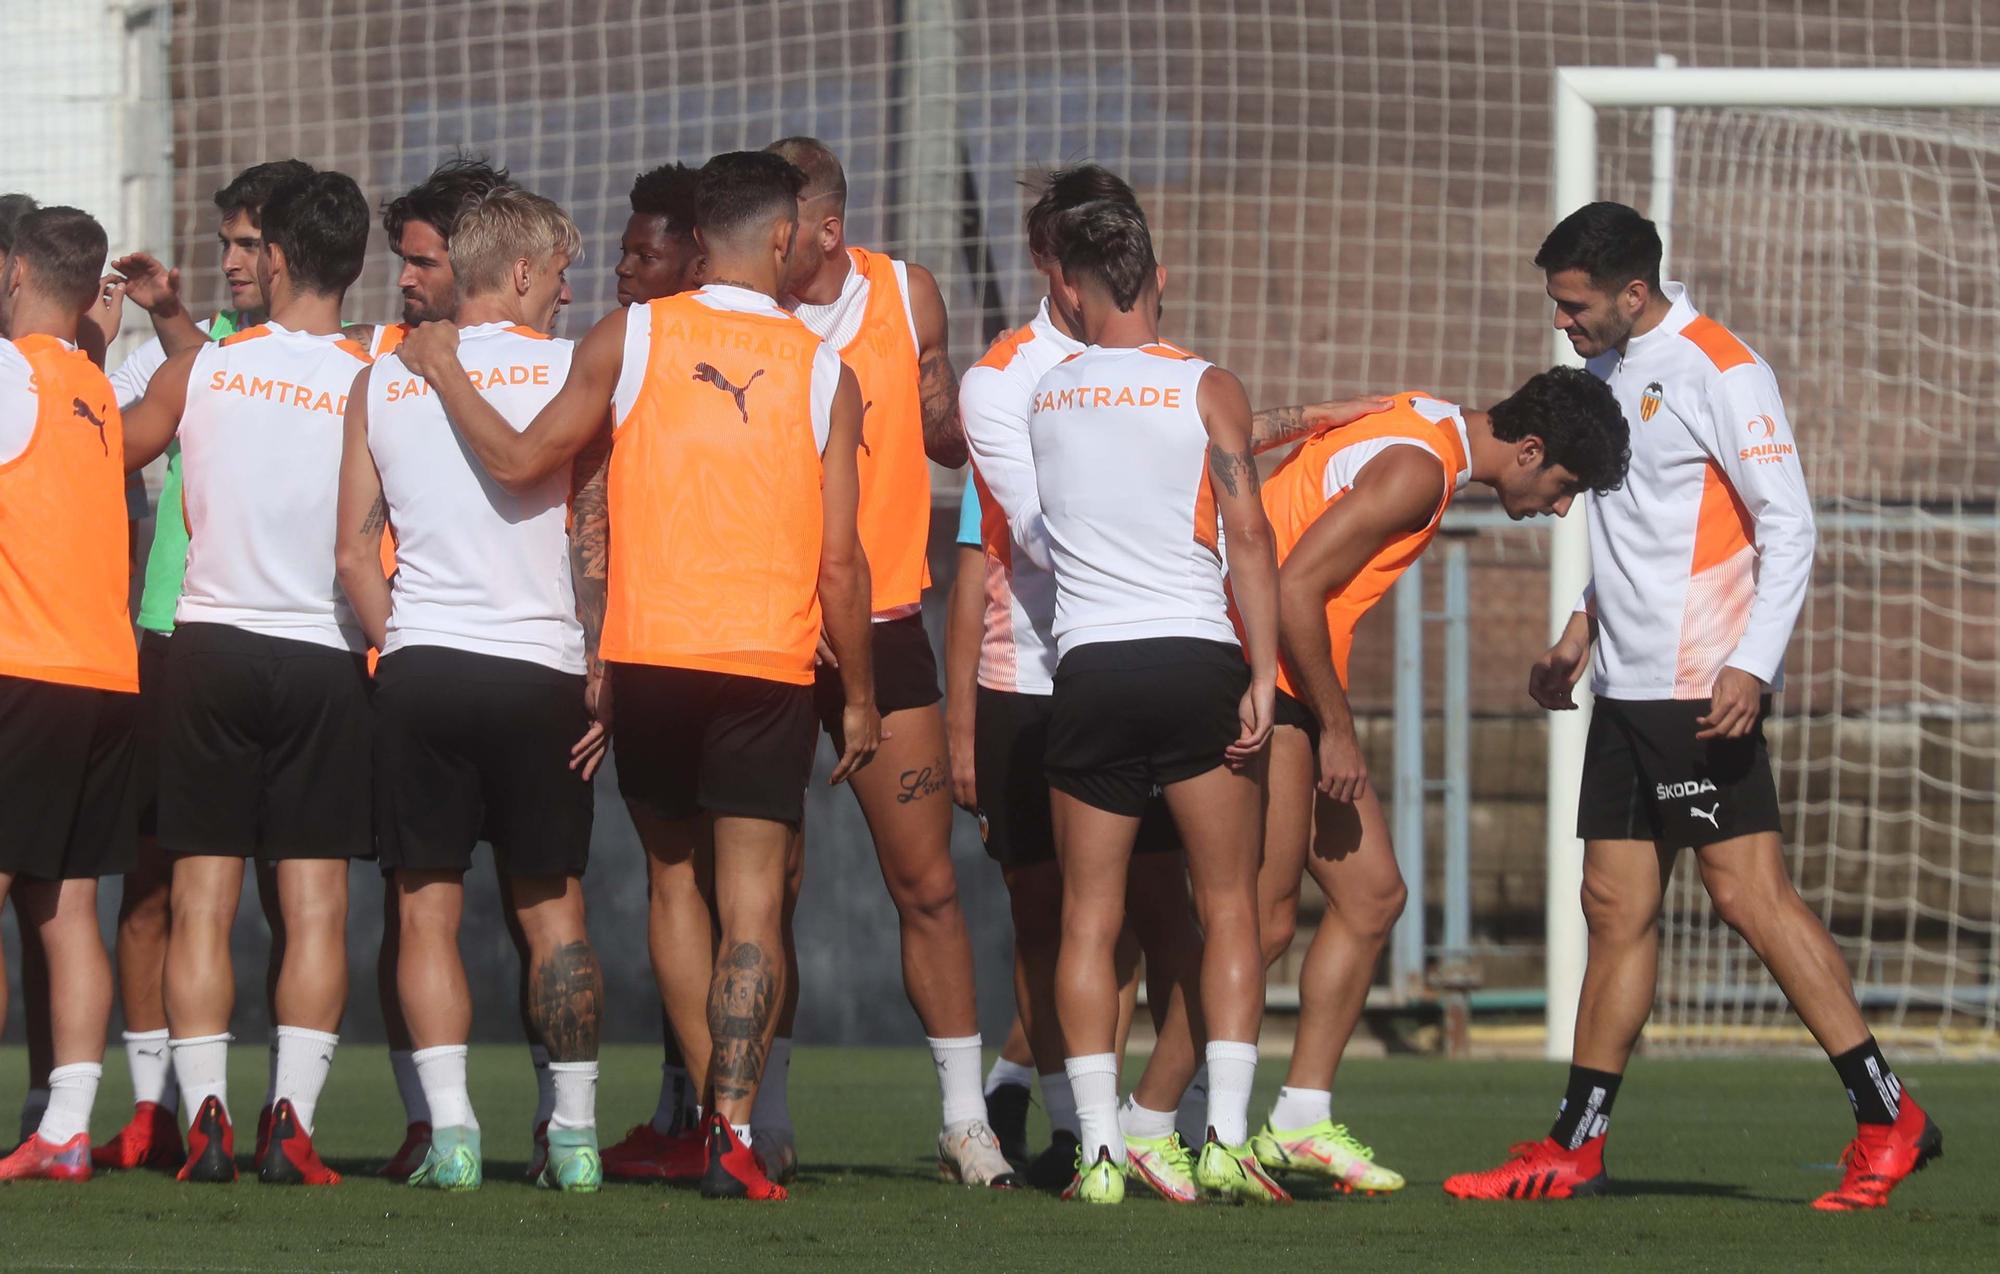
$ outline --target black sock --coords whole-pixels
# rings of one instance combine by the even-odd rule
[[[1831,1060],[1846,1090],[1858,1122],[1865,1124],[1890,1124],[1895,1122],[1900,1109],[1902,1085],[1885,1060],[1872,1033],[1863,1043]]]
[[[1574,1150],[1592,1138],[1603,1135],[1608,1127],[1609,1116],[1621,1079],[1620,1075],[1571,1065],[1563,1104],[1550,1134],[1551,1138],[1567,1149]]]

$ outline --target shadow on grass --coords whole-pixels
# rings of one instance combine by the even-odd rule
[[[1741,1184],[1682,1180],[1640,1179],[1619,1177],[1612,1180],[1606,1197],[1614,1199],[1645,1196],[1725,1199],[1731,1201],[1791,1207],[1800,1206],[1798,1199],[1784,1199],[1749,1194]]]

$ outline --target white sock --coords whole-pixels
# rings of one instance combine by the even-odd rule
[[[389,1058],[397,1089],[406,1114],[406,1124],[433,1123],[432,1111],[420,1075],[420,1068],[412,1049],[390,1049]],[[463,1067],[461,1062],[460,1087],[463,1088]]]
[[[551,1068],[552,1063],[546,1047],[540,1044],[531,1044],[530,1051],[537,1089],[537,1104],[532,1126],[537,1129],[552,1119],[556,1103],[556,1094]]]
[[[102,1074],[102,1064],[76,1063],[53,1068],[49,1075],[49,1105],[39,1121],[39,1134],[44,1141],[60,1146],[80,1134],[88,1131],[93,1104]]]
[[[1118,1113],[1121,1131],[1125,1136],[1134,1138],[1155,1139],[1164,1138],[1175,1130],[1175,1111],[1155,1111],[1140,1105],[1134,1096],[1128,1096]]]
[[[1287,1087],[1280,1089],[1271,1111],[1269,1121],[1272,1128],[1279,1131],[1299,1130],[1330,1119],[1331,1095],[1329,1090],[1316,1090]]]
[[[165,1028],[154,1031],[122,1033],[134,1095],[134,1103],[149,1102],[174,1109],[177,1100],[168,1045],[169,1033]]]
[[[998,1087],[1012,1085],[1032,1088],[1036,1078],[1033,1068],[1013,1062],[1003,1056],[998,1058],[988,1072],[984,1084],[984,1094],[990,1096]]]
[[[1118,1117],[1118,1063],[1115,1053],[1105,1053],[1067,1058],[1064,1066],[1074,1093],[1084,1162],[1086,1166],[1097,1161],[1100,1147],[1109,1150],[1112,1163],[1122,1170],[1126,1162],[1126,1151]]]
[[[552,1092],[549,1126],[551,1131],[590,1128],[595,1127],[595,1099],[600,1063],[592,1061],[551,1063],[547,1066]]]
[[[666,1135],[678,1133],[696,1124],[687,1117],[695,1105],[688,1100],[691,1083],[689,1073],[684,1066],[663,1063],[659,1101],[650,1124],[654,1131]]]
[[[227,1055],[232,1036],[226,1033],[170,1040],[169,1044],[173,1069],[181,1089],[183,1112],[191,1122],[196,1118],[205,1100],[212,1096],[219,1100],[225,1116],[229,1114],[227,1094]]]
[[[20,1114],[19,1140],[25,1141],[37,1131],[51,1100],[50,1090],[44,1087],[27,1089]]]
[[[751,1117],[753,1123],[770,1129],[781,1128],[789,1132],[792,1127],[789,1112],[787,1086],[792,1041],[788,1038],[779,1037],[773,1039],[753,1102]]]
[[[1221,1143],[1227,1146],[1240,1146],[1248,1140],[1248,1109],[1254,1082],[1257,1059],[1257,1046],[1253,1043],[1213,1039],[1205,1046],[1210,1085],[1207,1121]]]
[[[752,1143],[752,1123],[736,1124],[731,1123],[731,1128],[739,1142],[748,1148]]]
[[[437,1046],[404,1054],[417,1085],[416,1099],[422,1112],[421,1119],[412,1114],[411,1122],[431,1122],[436,1128],[461,1127],[475,1130],[479,1127],[469,1097],[466,1075],[468,1047],[464,1045]]]
[[[942,1125],[948,1128],[971,1120],[985,1121],[987,1114],[981,1080],[982,1039],[979,1034],[945,1039],[927,1037],[937,1072],[942,1102]]]
[[[1198,1068],[1177,1109],[1175,1122],[1184,1142],[1192,1149],[1198,1150],[1205,1140],[1209,1084],[1207,1068],[1205,1064]]]
[[[273,1083],[271,1105],[283,1099],[291,1103],[301,1128],[309,1135],[313,1132],[316,1106],[329,1073],[339,1037],[335,1034],[299,1027],[281,1025],[276,1028],[277,1065]]]
[[[1067,1072],[1060,1071],[1038,1076],[1043,1104],[1052,1133],[1062,1131],[1080,1138],[1077,1103]]]
[[[278,1078],[280,1059],[280,1044],[278,1036],[275,1032],[267,1047],[267,1085],[261,1109],[268,1111],[274,1107],[278,1096]]]

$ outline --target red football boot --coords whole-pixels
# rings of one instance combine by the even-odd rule
[[[92,1156],[87,1132],[81,1132],[60,1145],[47,1141],[38,1132],[32,1135],[4,1159],[0,1159],[0,1180],[45,1180],[69,1182],[87,1182],[92,1174]]]
[[[261,1163],[265,1157],[268,1148],[273,1118],[273,1107],[267,1104],[260,1109],[256,1127],[255,1149],[253,1155],[253,1163]]]
[[[131,1119],[112,1140],[93,1149],[91,1155],[93,1166],[98,1169],[130,1170],[143,1167],[176,1168],[184,1161],[185,1155],[176,1113],[154,1102],[140,1102],[135,1105]]]
[[[549,1154],[548,1121],[543,1120],[535,1124],[531,1135],[532,1157],[526,1177],[531,1181],[539,1180],[547,1164]],[[600,1165],[603,1158],[600,1154]]]
[[[622,1180],[697,1181],[703,1177],[707,1160],[707,1136],[701,1127],[670,1134],[660,1133],[647,1122],[634,1127],[621,1142],[603,1151],[602,1160],[606,1176]]]
[[[1901,1181],[1943,1154],[1942,1133],[1913,1099],[1906,1094],[1901,1099],[1897,1120],[1891,1124],[1862,1124],[1841,1157],[1847,1172],[1840,1187],[1819,1197],[1810,1205],[1817,1210],[1835,1212],[1867,1210],[1885,1206],[1891,1192]]]
[[[1603,1136],[1592,1138],[1572,1152],[1550,1138],[1516,1144],[1510,1148],[1511,1159],[1491,1170],[1453,1175],[1442,1184],[1446,1193],[1460,1199],[1517,1200],[1566,1199],[1602,1195],[1609,1186],[1603,1163]]]
[[[420,1121],[407,1124],[405,1137],[392,1159],[379,1168],[376,1175],[386,1179],[405,1181],[423,1164],[432,1140],[432,1124]]]
[[[192,1182],[225,1183],[237,1180],[237,1171],[233,1157],[233,1129],[219,1098],[211,1096],[202,1103],[187,1131],[187,1158],[176,1174],[178,1180]]]
[[[789,1198],[785,1188],[769,1180],[753,1150],[738,1138],[728,1121],[719,1112],[709,1115],[706,1132],[708,1146],[707,1167],[701,1179],[700,1191],[706,1198],[731,1198],[766,1201],[783,1201]]]
[[[267,1184],[334,1185],[340,1182],[341,1176],[322,1162],[314,1148],[310,1135],[300,1124],[290,1099],[280,1099],[273,1110],[268,1144],[257,1162],[259,1180]]]

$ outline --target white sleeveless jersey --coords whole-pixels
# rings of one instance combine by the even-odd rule
[[[980,685],[996,691],[1041,695],[1052,694],[1056,655],[1052,632],[1057,584],[1047,567],[1047,545],[1017,546],[1015,535],[1047,538],[1040,517],[1026,523],[1015,518],[1018,512],[1036,508],[1034,463],[1028,431],[1028,419],[1036,385],[1056,364],[1085,347],[1053,325],[1045,299],[1029,324],[1002,338],[961,378],[959,402],[981,504],[981,542],[986,562],[984,628],[977,678]]]
[[[1210,364],[1166,344],[1136,348],[1089,347],[1053,368],[1035,388],[1029,423],[1039,502],[1057,585],[1053,633],[1059,657],[1085,644],[1167,637],[1197,638],[1237,644],[1226,600],[1218,518],[1208,479],[1208,437],[1197,407],[1197,387]]]
[[[336,504],[347,394],[368,359],[359,346],[338,336],[302,334],[269,322],[200,348],[193,362],[178,435],[183,459],[183,497],[190,539],[183,589],[176,611],[175,624],[215,623],[360,653],[368,644],[338,582],[335,568]]]
[[[368,445],[380,478],[396,543],[397,569],[383,654],[414,645],[439,646],[530,662],[578,675],[585,670],[583,633],[575,609],[567,528],[572,469],[566,464],[526,494],[512,494],[493,481],[458,436],[428,384],[391,352],[373,366],[367,396]],[[461,328],[458,357],[482,395],[517,431],[525,428],[565,382],[574,346],[523,327],[494,323]]]
[[[1594,583],[1583,604],[1595,612],[1600,630],[1593,654],[1592,689],[1596,695],[1627,700],[1706,699],[1724,666],[1740,668],[1777,689],[1791,632],[1804,602],[1815,553],[1814,519],[1796,445],[1774,374],[1767,363],[1721,324],[1695,310],[1679,283],[1662,289],[1672,306],[1660,325],[1589,365],[1614,390],[1631,432],[1631,466],[1620,490],[1586,497]]]

